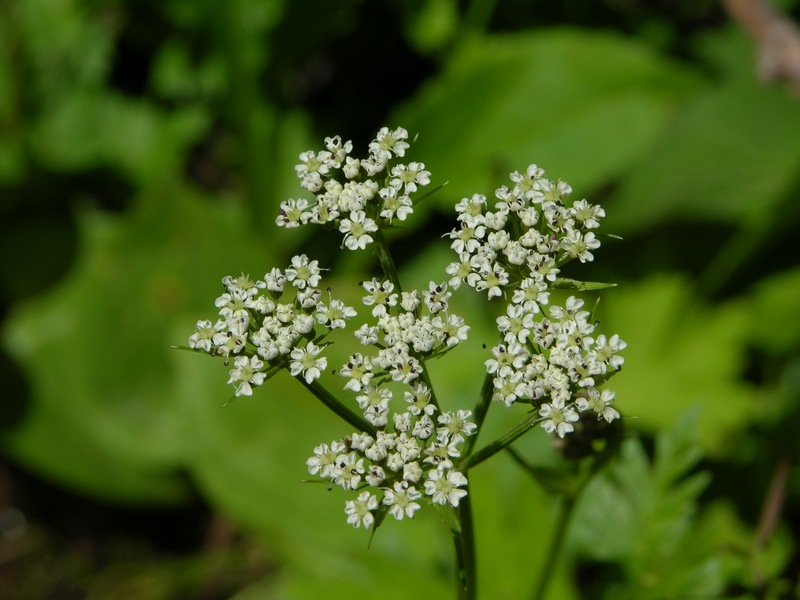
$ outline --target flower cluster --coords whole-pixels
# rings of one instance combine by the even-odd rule
[[[468,420],[472,412],[463,410],[437,414],[438,409],[430,389],[422,378],[424,361],[440,356],[466,339],[469,328],[462,318],[448,311],[449,293],[447,283],[430,282],[427,291],[396,292],[392,282],[375,279],[361,283],[367,293],[362,300],[377,320],[375,325],[365,324],[354,333],[361,345],[377,350],[374,354],[354,353],[338,373],[347,380],[343,388],[356,394],[355,399],[365,418],[377,430],[374,436],[365,432],[355,433],[341,441],[317,447],[307,463],[311,474],[319,475],[348,490],[358,490],[359,486],[376,488],[376,493],[366,489],[354,500],[346,502],[345,511],[351,525],[370,527],[380,506],[384,506],[395,519],[411,518],[420,507],[418,500],[425,495],[433,504],[457,506],[466,493],[467,478],[455,468],[452,459],[461,457],[460,448],[465,438],[474,432],[476,425]],[[391,413],[392,384],[406,387],[403,396],[409,407],[403,412]]]
[[[462,199],[456,206],[459,224],[448,236],[452,240],[451,247],[458,255],[459,261],[450,264],[447,269],[452,287],[457,287],[464,281],[477,290],[487,292],[489,298],[501,296],[508,287],[514,291],[515,304],[524,304],[533,312],[538,311],[538,304],[546,303],[548,284],[555,281],[561,265],[576,258],[582,262],[593,261],[592,250],[599,248],[600,242],[591,230],[599,227],[599,219],[605,216],[603,209],[584,200],[577,201],[567,208],[564,202],[571,194],[572,188],[563,181],[554,182],[545,178],[543,169],[531,164],[523,175],[516,171],[510,175],[514,188],[503,186],[495,192],[497,200],[490,211],[485,195],[478,194]]]
[[[354,334],[362,346],[371,346],[377,349],[376,355],[354,354],[338,373],[349,379],[344,388],[358,393],[368,388],[376,381],[389,380],[410,384],[418,379],[423,371],[422,361],[439,357],[467,339],[469,328],[461,317],[448,311],[448,300],[451,295],[445,283],[430,282],[428,290],[421,293],[416,290],[398,293],[391,282],[374,279],[361,284],[367,293],[362,300],[365,305],[372,307],[372,315],[378,319],[376,325],[364,324]],[[382,402],[370,407],[366,417],[372,424],[377,426],[385,424],[387,407]]]
[[[543,169],[531,164],[524,173],[511,173],[512,188],[504,186],[497,190],[494,206],[490,208],[485,196],[478,194],[462,199],[456,206],[459,224],[448,236],[459,260],[447,267],[452,288],[464,282],[479,291],[485,291],[489,298],[504,297],[509,300],[505,314],[497,319],[497,327],[504,340],[492,349],[493,357],[485,362],[487,372],[494,376],[494,399],[508,406],[521,400],[538,407],[544,429],[561,437],[572,431],[580,413],[590,411],[609,422],[620,416],[611,405],[615,394],[610,390],[599,392],[596,386],[621,367],[623,360],[618,354],[626,345],[617,335],[592,337],[596,325],[589,322],[590,312],[580,310],[584,302],[571,296],[564,307],[551,305],[548,318],[542,315],[542,307],[549,304],[551,286],[556,282],[560,266],[572,260],[591,261],[600,243],[593,231],[605,215],[603,209],[584,200],[567,203],[572,190],[566,182],[546,179]]]
[[[381,228],[392,224],[394,220],[403,221],[414,211],[410,195],[430,182],[430,174],[421,162],[393,163],[393,159],[402,158],[409,147],[407,130],[400,128],[390,130],[384,126],[370,144],[368,158],[360,160],[351,156],[352,145],[351,141],[343,142],[339,136],[325,139],[326,150],[318,152],[310,150],[300,154],[301,163],[294,167],[303,187],[315,195],[315,203],[304,199],[290,199],[282,203],[276,224],[290,229],[309,223],[334,226],[344,235],[343,246],[351,250],[363,249],[374,241],[373,236]]]
[[[494,375],[494,399],[508,406],[519,401],[528,402],[538,407],[543,429],[562,438],[574,429],[573,423],[579,419],[579,413],[593,413],[609,422],[619,418],[619,414],[611,405],[616,394],[609,390],[599,391],[596,387],[622,366],[624,359],[617,354],[627,346],[616,334],[608,338],[601,334],[596,339],[591,336],[596,326],[589,322],[589,312],[580,310],[584,301],[570,296],[565,307],[551,306],[549,310],[550,318],[544,317],[534,321],[534,314],[513,303],[507,306],[507,314],[497,319],[498,330],[504,335],[503,341],[492,349],[493,357],[485,362],[487,373]]]
[[[220,315],[217,321],[203,320],[197,322],[195,333],[189,337],[188,347],[227,358],[234,357],[229,383],[235,385],[235,396],[248,396],[252,394],[252,387],[260,385],[280,368],[288,368],[292,375],[303,377],[308,384],[318,378],[327,366],[327,359],[319,355],[325,345],[320,343],[331,331],[345,327],[346,321],[356,315],[356,311],[339,300],[324,296],[318,286],[321,279],[321,270],[316,260],[309,260],[305,254],[292,257],[290,268],[283,270],[274,267],[263,279],[254,281],[247,275],[237,277],[225,276],[222,281],[226,291],[214,301]]]
[[[406,411],[392,414],[392,430],[387,429],[389,418],[383,419],[374,436],[367,433],[354,433],[343,440],[317,446],[312,457],[307,460],[308,471],[313,475],[318,475],[347,490],[360,491],[356,499],[345,502],[347,522],[357,528],[362,525],[368,529],[373,523],[381,506],[396,519],[411,518],[420,507],[418,500],[425,497],[431,504],[457,506],[466,493],[467,478],[454,467],[453,459],[461,456],[460,448],[466,437],[474,433],[476,425],[468,420],[472,412],[463,410],[437,414],[437,407],[432,403],[430,390],[424,382],[415,382],[404,395],[408,406]],[[388,403],[392,393],[386,388],[367,386],[357,400],[367,416],[375,405],[385,405],[388,418]]]
[[[357,413],[316,381],[329,366],[322,352],[331,331],[344,328],[357,311],[320,290],[320,265],[303,254],[293,257],[288,269],[272,269],[259,281],[244,275],[222,279],[226,290],[216,301],[219,319],[199,321],[188,347],[233,361],[229,381],[238,396],[247,396],[280,368],[303,381],[311,392],[359,431],[331,443],[317,446],[306,464],[310,473],[357,495],[344,503],[348,524],[370,528],[388,514],[399,520],[413,517],[423,498],[434,505],[457,507],[468,492],[466,474],[472,455],[463,455],[466,438],[476,433],[490,399],[502,404],[527,403],[533,407],[544,430],[564,439],[582,415],[610,422],[618,418],[613,391],[598,389],[622,366],[625,343],[617,336],[594,335],[595,325],[579,298],[570,297],[564,306],[550,305],[551,289],[568,287],[577,283],[559,278],[560,267],[572,260],[591,261],[600,243],[594,233],[605,211],[583,200],[570,202],[571,186],[561,181],[553,182],[535,165],[511,174],[512,186],[498,188],[493,206],[479,193],[456,204],[458,226],[447,235],[459,259],[447,266],[448,281],[430,281],[427,290],[402,291],[382,231],[413,213],[412,195],[431,181],[423,163],[399,163],[409,148],[407,130],[382,128],[370,145],[366,160],[352,157],[352,143],[337,136],[325,139],[325,150],[303,152],[295,169],[303,187],[315,200],[291,199],[282,203],[275,223],[288,229],[314,223],[337,229],[344,235],[342,246],[354,251],[373,244],[384,275],[362,282],[363,303],[373,318],[353,331],[360,347],[338,370]],[[442,412],[425,365],[466,341],[470,327],[448,308],[451,294],[463,284],[508,303],[496,323],[501,340],[484,366],[494,385],[484,387],[474,424],[470,410]],[[481,461],[514,440],[493,444]],[[391,405],[394,397],[406,400],[401,411]]]

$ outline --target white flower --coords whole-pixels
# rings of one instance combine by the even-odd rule
[[[508,304],[506,316],[501,316],[496,320],[499,331],[504,334],[504,340],[508,343],[515,341],[524,344],[531,332],[533,325],[533,314],[525,310],[524,307],[517,304]]]
[[[433,434],[435,426],[430,417],[426,414],[422,414],[414,425],[412,432],[412,435],[422,440],[428,439]],[[432,409],[434,408],[431,404]]]
[[[367,244],[372,243],[373,239],[369,234],[378,230],[378,226],[372,219],[368,218],[363,210],[350,212],[350,218],[342,220],[339,227],[339,231],[346,234],[344,240],[344,244],[349,250],[365,249]]]
[[[289,365],[290,372],[293,377],[302,374],[307,383],[310,383],[321,376],[321,372],[327,368],[327,357],[316,358],[323,349],[310,342],[305,347],[292,349],[291,356],[292,360]]]
[[[255,386],[260,385],[264,382],[266,375],[259,370],[264,367],[264,363],[255,355],[249,358],[246,356],[240,356],[235,359],[234,364],[235,368],[230,371],[229,384],[237,384],[235,393],[235,397],[252,395],[252,389],[251,384]]]
[[[283,291],[286,279],[285,276],[281,270],[277,268],[274,268],[265,275],[265,280],[268,290],[279,293]]]
[[[431,394],[429,389],[425,383],[421,382],[416,382],[411,385],[412,392],[404,392],[404,400],[410,404],[409,411],[414,415],[418,416],[423,413],[426,415],[432,415],[436,410],[435,405],[431,403]]]
[[[467,491],[457,488],[467,485],[467,478],[461,473],[454,470],[449,470],[445,473],[437,468],[428,472],[428,478],[424,485],[425,493],[431,497],[432,502],[442,505],[449,503],[452,507],[457,507],[463,497],[467,495]]]
[[[418,462],[415,461],[404,464],[403,469],[403,480],[415,483],[422,477],[423,471],[421,467]]]
[[[206,353],[211,351],[212,339],[216,331],[210,320],[197,320],[195,333],[191,335],[188,341],[189,348],[203,349]]]
[[[365,475],[365,479],[370,486],[374,487],[378,487],[384,481],[386,477],[385,472],[382,467],[377,465],[373,465],[368,471]]]
[[[611,406],[616,394],[610,390],[605,390],[601,393],[594,388],[589,388],[576,399],[576,407],[582,412],[590,410],[596,413],[598,419],[604,419],[609,423],[616,419],[620,418],[619,412]]]
[[[554,401],[553,403],[547,403],[542,405],[539,411],[540,416],[546,418],[540,425],[549,433],[556,433],[561,438],[574,430],[572,423],[580,419],[578,414],[572,407],[564,407],[563,403]]]
[[[590,204],[584,199],[574,202],[571,210],[577,222],[583,225],[585,228],[590,229],[599,227],[599,219],[605,217],[605,212],[603,208],[599,206]]]
[[[387,388],[368,385],[363,388],[363,393],[356,397],[356,401],[362,410],[366,410],[371,406],[375,406],[383,408],[387,408],[392,396],[392,392]]]
[[[424,163],[412,162],[407,165],[399,164],[394,166],[391,171],[391,176],[390,185],[397,187],[403,186],[406,193],[412,193],[417,191],[417,184],[424,186],[430,184],[430,172],[426,171]]]
[[[319,323],[326,326],[331,330],[340,328],[344,328],[346,324],[345,320],[354,317],[358,313],[351,307],[347,307],[341,300],[331,299],[329,304],[321,303],[317,304],[316,318]]]
[[[357,452],[351,452],[347,454],[340,454],[336,459],[333,471],[333,482],[337,485],[341,486],[344,490],[352,490],[357,488],[365,471],[364,464],[364,459],[358,457]]]
[[[606,373],[606,365],[615,370],[619,370],[624,362],[624,358],[617,354],[625,349],[627,345],[616,333],[606,340],[606,336],[601,334],[597,338],[594,350],[596,360],[600,363],[602,372]]]
[[[443,426],[438,429],[439,434],[455,439],[455,436],[461,436],[461,440],[465,436],[469,436],[473,434],[477,428],[476,424],[468,420],[472,416],[472,412],[468,410],[458,410],[456,413],[450,412],[440,414],[437,421]]]
[[[481,194],[475,194],[470,198],[463,198],[455,207],[458,216],[458,220],[468,224],[467,225],[473,227],[483,223],[484,217],[483,212],[486,205],[486,197]]]
[[[406,195],[400,195],[397,188],[390,186],[379,191],[379,195],[383,200],[383,207],[379,215],[391,224],[395,216],[399,221],[404,221],[413,211],[411,199]]]
[[[371,358],[363,356],[359,353],[352,355],[346,364],[340,369],[339,374],[344,377],[348,377],[349,381],[345,384],[344,389],[348,389],[357,392],[361,391],[363,387],[368,385],[373,375]]]
[[[438,284],[432,281],[429,284],[429,290],[422,294],[426,305],[429,311],[433,314],[438,312],[447,310],[448,306],[448,301],[452,294],[448,291],[446,283]]]
[[[315,475],[319,473],[323,478],[333,478],[336,465],[336,458],[345,450],[345,446],[340,442],[333,442],[330,447],[326,444],[322,444],[314,448],[314,456],[308,459],[306,462],[310,474]]]
[[[474,286],[477,291],[482,291],[486,290],[489,298],[502,296],[501,287],[507,284],[509,280],[508,274],[503,267],[499,263],[495,263],[491,269],[484,269],[479,273],[480,277],[477,281]]]
[[[292,266],[285,271],[286,280],[296,287],[302,290],[306,288],[306,286],[317,287],[321,278],[320,270],[317,260],[310,261],[306,255],[302,254],[291,259]]]
[[[400,303],[403,309],[409,312],[412,312],[416,310],[420,303],[420,298],[418,290],[411,290],[410,292],[401,292],[401,299]]]
[[[416,488],[405,481],[395,482],[393,489],[385,490],[383,501],[384,505],[390,506],[389,514],[401,521],[404,517],[413,518],[415,512],[420,509],[420,505],[414,501],[421,497],[421,493]]]
[[[389,281],[381,281],[375,278],[370,281],[362,282],[362,286],[369,294],[361,299],[366,306],[374,306],[371,314],[375,317],[380,317],[386,314],[388,307],[392,307],[397,304],[398,294],[393,292],[395,286]]]
[[[369,346],[378,342],[378,330],[377,326],[371,326],[367,324],[363,324],[359,329],[354,332],[354,335],[362,345]]]
[[[529,354],[525,347],[515,341],[508,344],[501,344],[492,348],[493,359],[488,359],[485,363],[487,373],[492,374],[496,373],[502,377],[509,377],[514,371],[522,368],[529,357]]]
[[[276,220],[276,225],[285,227],[288,229],[297,227],[308,222],[312,215],[310,211],[306,210],[308,207],[308,200],[302,199],[290,199],[281,203],[279,214]]]
[[[405,141],[408,137],[408,133],[404,128],[400,127],[391,132],[387,127],[382,127],[378,132],[374,141],[370,143],[369,148],[371,152],[378,156],[384,156],[390,153],[397,157],[404,157],[405,150],[409,148],[409,144]]]
[[[355,501],[347,501],[345,504],[345,514],[348,514],[347,523],[356,528],[363,525],[366,530],[374,523],[374,512],[378,507],[378,499],[368,491],[364,491],[357,497]]]
[[[561,247],[571,258],[577,258],[583,263],[593,261],[593,255],[590,251],[600,247],[601,243],[592,232],[588,232],[583,235],[577,230],[573,229],[561,241]]]
[[[441,317],[437,316],[432,320],[433,332],[435,336],[449,347],[454,346],[467,339],[470,326],[466,325],[463,318],[454,314],[449,314],[445,322]]]

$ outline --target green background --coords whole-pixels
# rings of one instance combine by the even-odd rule
[[[594,263],[569,270],[569,277],[620,284],[599,294],[601,330],[626,339],[625,368],[611,381],[627,432],[621,455],[587,490],[569,532],[551,591],[552,598],[793,598],[800,519],[797,428],[800,422],[800,266],[796,244],[800,214],[800,102],[783,86],[758,82],[753,41],[713,2],[364,1],[7,0],[0,5],[0,288],[2,335],[0,596],[11,598],[252,598],[449,597],[453,593],[450,535],[438,512],[424,509],[413,522],[387,523],[372,540],[344,524],[343,495],[301,482],[312,447],[350,432],[287,376],[278,376],[251,396],[222,408],[231,394],[223,364],[169,348],[185,342],[197,319],[211,318],[223,275],[245,272],[257,277],[301,251],[322,260],[335,295],[357,303],[356,283],[374,272],[368,254],[338,253],[339,236],[273,225],[279,202],[302,194],[293,170],[298,154],[334,134],[353,140],[357,157],[380,126],[402,126],[417,137],[409,157],[425,162],[435,185],[448,182],[389,239],[404,281],[420,286],[442,278],[451,253],[441,235],[453,228],[453,205],[463,196],[492,193],[513,172],[535,162],[607,211],[602,230],[624,239],[606,239]],[[470,473],[476,517],[481,598],[528,597],[543,563],[557,503],[505,455]],[[430,367],[438,395],[447,409],[472,407],[481,387],[482,344],[494,345],[491,309],[465,290],[453,302],[472,327],[469,344]],[[555,460],[546,437],[536,430],[516,446],[536,464]],[[505,430],[523,414],[492,407],[482,443]],[[332,365],[350,352],[343,343],[332,349]],[[800,15],[797,2],[782,2],[789,14]]]

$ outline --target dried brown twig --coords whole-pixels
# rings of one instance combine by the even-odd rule
[[[731,17],[752,37],[757,45],[757,71],[762,80],[768,82],[787,82],[793,93],[800,98],[800,28],[766,0],[724,0],[723,3]]]

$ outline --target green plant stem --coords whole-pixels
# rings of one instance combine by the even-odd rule
[[[535,411],[531,411],[524,419],[503,435],[474,454],[469,456],[459,465],[462,472],[466,472],[505,448],[527,432],[539,422],[541,418]]]
[[[388,248],[388,244],[383,233],[383,230],[379,228],[375,233],[375,253],[378,260],[385,275],[393,284],[396,292],[399,294],[402,292],[402,288],[397,270]]]
[[[295,378],[300,382],[326,406],[332,411],[354,427],[359,431],[369,433],[373,438],[376,434],[376,429],[367,421],[361,416],[353,412],[316,380],[310,383],[306,382],[304,378]]]
[[[461,600],[474,600],[477,596],[477,568],[472,511],[471,506],[471,496],[469,490],[469,483],[466,487],[467,495],[461,499],[451,530],[455,547],[457,568],[456,583],[458,592],[457,597]]]
[[[566,532],[571,518],[578,494],[564,498],[550,542],[547,555],[539,578],[535,586],[532,596],[532,600],[544,600],[550,582],[556,566],[556,563],[560,555],[562,546],[566,536]]]
[[[487,373],[485,377],[480,396],[475,406],[473,413],[474,422],[477,426],[476,430],[476,434],[466,439],[464,446],[463,456],[469,456],[474,447],[481,429],[490,405],[494,389],[493,375]]]

